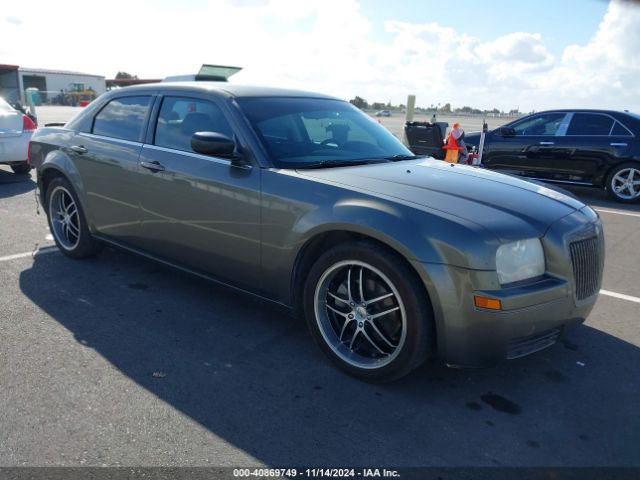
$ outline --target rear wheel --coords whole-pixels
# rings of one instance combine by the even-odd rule
[[[31,171],[31,167],[29,163],[25,161],[25,162],[18,164],[11,165],[11,168],[15,174],[27,174]]]
[[[96,255],[103,245],[93,238],[88,228],[83,211],[73,188],[66,178],[58,177],[49,182],[46,193],[46,209],[49,226],[55,242],[59,249],[66,255],[73,258],[84,258]]]
[[[325,354],[343,370],[363,380],[378,382],[392,381],[407,374],[427,358],[432,338],[432,316],[430,304],[414,273],[398,255],[376,244],[367,242],[358,242],[337,246],[320,257],[310,271],[305,288],[305,310],[308,327]]]
[[[609,194],[612,198],[620,202],[627,203],[637,202],[640,198],[640,165],[635,163],[624,163],[613,169],[607,178],[607,182],[606,187]]]

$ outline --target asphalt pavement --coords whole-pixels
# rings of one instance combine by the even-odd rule
[[[316,346],[301,321],[272,306],[109,247],[94,259],[74,262],[50,247],[52,242],[42,210],[37,215],[34,175],[17,175],[0,166],[0,440],[0,466],[121,466],[284,466],[288,465],[321,466],[640,466],[640,347],[640,254],[636,246],[640,228],[640,206],[622,206],[589,189],[572,190],[579,198],[598,209],[605,225],[606,259],[604,290],[587,322],[558,344],[539,353],[487,369],[465,370],[429,363],[397,383],[373,386],[346,376],[330,365]]]

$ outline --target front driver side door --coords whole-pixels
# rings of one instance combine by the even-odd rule
[[[259,276],[257,272],[260,266],[260,169],[250,165],[244,167],[236,166],[228,159],[203,155],[193,151],[190,144],[191,136],[198,131],[215,131],[234,138],[234,132],[221,107],[210,99],[191,97],[165,96],[162,100],[156,122],[153,142],[143,146],[140,156],[141,247],[153,254],[190,268],[212,274],[223,281],[242,287],[256,289]]]
[[[547,178],[552,174],[555,162],[563,147],[557,143],[557,135],[561,133],[567,114],[563,112],[549,112],[528,117],[511,125],[512,135],[502,135],[500,128],[492,133],[491,141],[486,145],[483,155],[483,161],[488,168],[518,175],[540,178]]]

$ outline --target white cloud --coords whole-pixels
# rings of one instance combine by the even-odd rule
[[[23,22],[22,21],[19,17],[13,16],[6,16],[5,19],[9,24],[18,25],[19,25]]]
[[[538,32],[516,32],[485,41],[436,23],[385,22],[385,40],[374,40],[373,26],[357,0],[201,0],[197,5],[166,0],[133,2],[122,0],[94,4],[91,8],[73,8],[74,2],[31,0],[30,9],[39,15],[25,15],[20,1],[9,1],[3,8],[4,18],[0,18],[1,63],[15,63],[23,66],[68,69],[113,76],[120,69],[146,77],[159,77],[196,71],[201,63],[231,64],[246,67],[233,81],[317,90],[348,99],[358,95],[373,101],[404,103],[409,92],[417,95],[419,105],[450,102],[455,106],[510,109],[518,106],[523,110],[578,106],[640,109],[640,6],[618,0],[611,2],[597,32],[586,45],[568,45],[560,56],[550,54],[544,37]]]
[[[640,49],[640,5],[629,2],[615,1],[610,3],[609,8],[596,33],[586,46],[572,45],[565,48],[561,62],[553,69],[551,77],[542,79],[542,88],[559,96],[569,98],[579,105],[585,104],[598,107],[606,107],[612,105],[618,108],[628,108],[640,113]]]

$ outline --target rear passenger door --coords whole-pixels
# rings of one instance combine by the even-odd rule
[[[191,149],[191,136],[198,131],[219,132],[233,139],[236,133],[225,107],[209,97],[167,95],[162,98],[149,143],[144,145],[140,157],[140,181],[138,185],[141,209],[141,245],[145,250],[179,264],[212,274],[224,281],[243,287],[257,288],[257,271],[260,265],[260,169],[250,165],[243,167],[232,164],[229,159],[198,154]]]
[[[619,157],[624,157],[628,154],[630,133],[626,128],[608,114],[591,112],[577,112],[572,115],[564,140],[567,146],[568,154],[557,161],[556,166],[558,173],[564,180],[588,183],[598,183],[601,179],[603,173],[607,171],[609,166],[619,162]]]
[[[137,94],[113,98],[98,111],[86,132],[76,133],[68,145],[68,154],[79,172],[82,182],[88,217],[98,232],[123,242],[134,243],[138,232],[139,222],[138,193],[138,161],[153,96]]]

